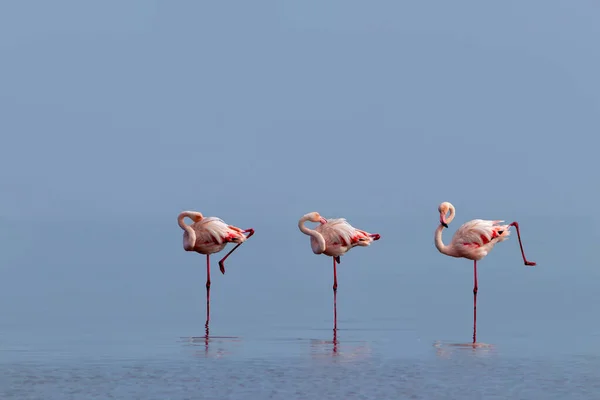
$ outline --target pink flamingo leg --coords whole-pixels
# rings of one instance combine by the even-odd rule
[[[533,262],[527,260],[524,252],[522,243],[520,235],[519,225],[517,221],[510,223],[510,226],[514,226],[516,229],[518,237],[520,248],[524,262],[525,266],[535,266],[536,264],[537,263]]]
[[[477,271],[477,262],[475,259],[474,264],[474,286],[473,290],[474,298],[474,309],[473,336],[473,343],[476,343],[476,317],[477,313],[476,304],[478,288]]]
[[[336,297],[334,294],[334,333],[336,332],[337,328],[337,306],[335,298]]]
[[[206,283],[207,297],[206,305],[207,309],[207,318],[206,323],[208,324],[210,313],[210,288],[211,284],[210,275],[210,257],[207,253],[207,279]]]
[[[333,257],[333,263],[334,281],[333,285],[334,297],[334,302],[335,300],[335,295],[337,291],[337,280],[336,261],[336,257]]]
[[[333,288],[334,298],[334,322],[333,335],[334,333],[333,340],[333,352],[337,354],[337,279],[336,262],[336,258],[340,259],[339,258],[339,256],[337,257],[331,257],[333,258],[334,280]]]
[[[334,334],[336,333],[337,329],[337,276],[336,261],[336,257],[332,257],[333,259],[334,282],[333,284],[334,304]]]
[[[225,273],[224,261],[242,244],[242,243],[239,243],[228,253],[219,261],[220,270],[224,275]],[[245,238],[250,238],[254,233],[254,229],[250,228],[245,230],[244,229],[243,233],[248,233],[247,237]]]

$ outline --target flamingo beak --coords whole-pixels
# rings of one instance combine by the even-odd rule
[[[440,224],[446,228],[448,228],[448,225],[446,221],[445,215],[441,214],[440,217]]]
[[[319,220],[321,224],[323,224],[327,223],[327,220],[324,218],[322,217],[321,216]]]

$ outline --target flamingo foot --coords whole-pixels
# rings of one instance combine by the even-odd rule
[[[226,274],[225,273],[224,261],[244,242],[238,242],[236,246],[219,261],[219,267],[222,274]],[[249,233],[246,237],[247,240],[250,237],[254,234],[254,229],[250,228],[243,231],[241,232],[244,233]]]
[[[379,235],[381,234],[379,234],[375,233],[377,234],[372,234],[370,235],[374,241],[377,240],[379,240],[381,236]]]
[[[525,266],[536,266],[536,262],[526,261],[525,264]]]

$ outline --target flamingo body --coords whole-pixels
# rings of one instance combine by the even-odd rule
[[[449,252],[447,255],[475,260],[481,260],[492,250],[497,243],[507,240],[510,235],[510,225],[498,225],[505,221],[499,220],[486,220],[476,219],[465,223],[456,231],[449,246]]]
[[[334,310],[336,310],[337,277],[336,262],[340,264],[340,257],[354,247],[359,246],[368,246],[375,240],[380,240],[380,235],[376,233],[372,234],[362,230],[356,229],[343,218],[333,219],[328,220],[324,218],[317,212],[312,212],[305,215],[299,220],[298,225],[301,232],[311,237],[310,242],[313,253],[318,254],[324,254],[333,258],[333,263],[334,281],[333,285],[334,297]],[[321,223],[314,230],[305,226],[306,221]]]
[[[375,240],[379,239],[378,233],[370,237],[370,234],[362,230],[357,229],[348,223],[346,219],[341,218],[330,219],[316,227],[315,231],[321,234],[325,241],[325,249],[322,250],[318,240],[311,236],[311,245],[312,251],[316,254],[323,254],[334,257],[338,257],[344,254],[356,246],[369,246]]]
[[[193,235],[186,230],[183,234],[183,246],[185,251],[194,251],[203,254],[213,254],[219,252],[224,249],[227,243],[243,243],[247,238],[241,229],[234,226],[228,225],[221,219],[217,217],[205,217],[189,225],[193,232]]]

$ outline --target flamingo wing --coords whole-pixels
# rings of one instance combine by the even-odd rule
[[[228,225],[224,221],[217,217],[207,217],[195,224],[195,229],[197,237],[197,240],[204,244],[212,243],[220,245],[224,243],[230,235],[230,231]]]
[[[340,218],[336,219],[331,219],[327,220],[327,223],[320,225],[315,229],[323,235],[328,246],[333,245],[349,246],[353,243],[353,239],[355,236],[356,229],[349,224],[344,218]]]
[[[228,228],[234,231],[236,231],[240,233],[241,233],[245,232],[240,228],[232,225],[228,225]]]
[[[488,220],[475,219],[464,224],[456,231],[452,241],[454,245],[473,247],[480,247],[486,245],[496,238],[501,238],[500,241],[504,240],[509,234],[509,226],[505,225],[500,225],[498,224],[505,221],[497,220],[492,221]]]
[[[358,229],[355,230],[355,235],[353,238],[353,243],[365,242],[369,242],[369,243],[373,241],[373,239],[369,233],[365,231]]]

